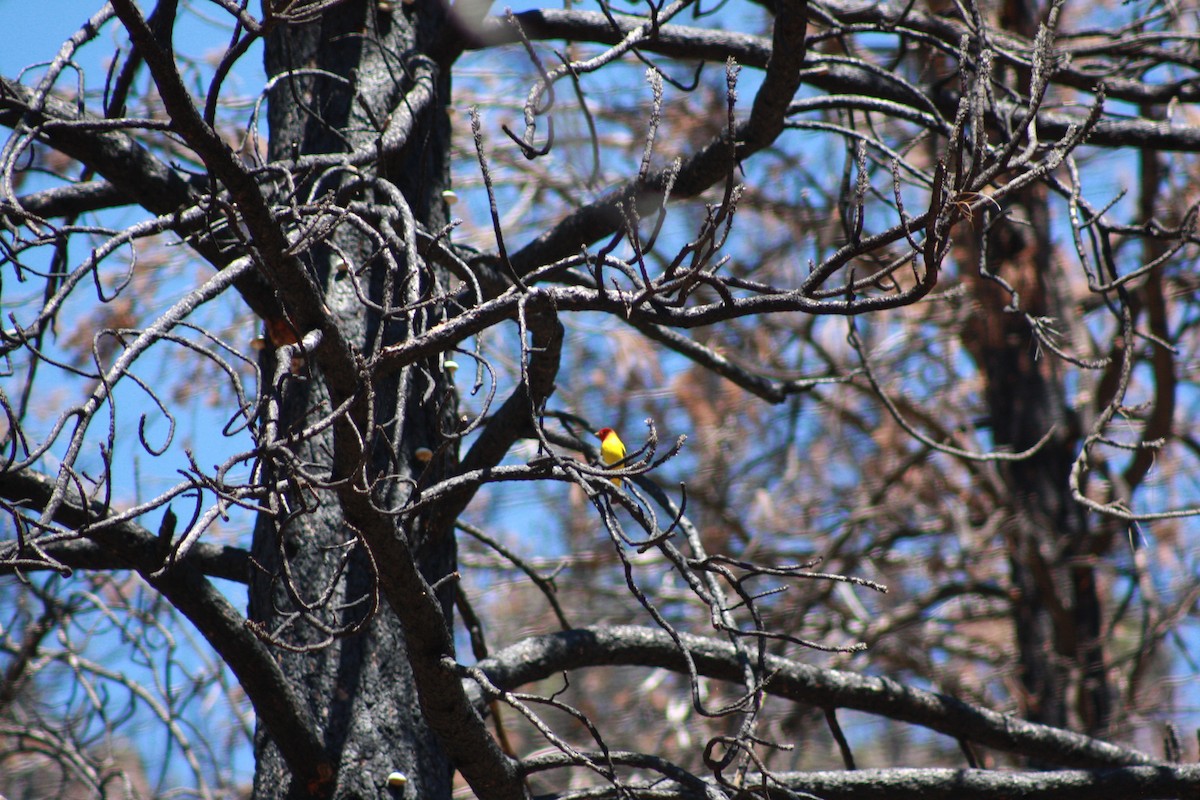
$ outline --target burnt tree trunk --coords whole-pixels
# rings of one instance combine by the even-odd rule
[[[1046,444],[1026,459],[999,464],[1011,505],[1006,530],[1012,588],[1012,618],[1019,651],[1022,712],[1029,720],[1056,726],[1078,726],[1092,735],[1102,732],[1111,714],[1111,690],[1108,685],[1101,637],[1103,613],[1092,561],[1094,538],[1086,511],[1070,496],[1069,475],[1080,445],[1080,423],[1070,405],[1064,375],[1055,356],[1042,350],[1027,316],[1060,320],[1073,313],[1054,257],[1049,203],[1044,186],[1033,186],[1013,194],[1002,219],[975,220],[977,241],[964,247],[970,266],[966,278],[979,310],[963,329],[964,344],[985,376],[985,393],[995,445],[1018,453],[1032,447],[1053,428],[1055,432]],[[1031,38],[1035,36],[1045,11],[1033,0],[1010,0],[997,8],[1000,26]],[[1030,74],[1025,70],[1010,70],[997,78],[1022,91],[1030,89]]]
[[[367,407],[366,465],[336,463],[333,427],[261,463],[268,476],[296,475],[284,499],[258,519],[252,548],[259,568],[251,584],[250,617],[266,632],[291,647],[277,647],[277,655],[320,728],[332,771],[322,786],[294,786],[271,732],[260,726],[255,735],[255,798],[308,796],[311,792],[336,797],[386,797],[386,775],[397,770],[409,777],[405,797],[449,798],[453,768],[422,714],[400,622],[378,598],[377,573],[358,532],[348,524],[333,485],[364,469],[375,508],[397,509],[406,501],[423,469],[450,469],[458,456],[455,445],[441,446],[456,414],[453,388],[436,364],[420,364],[382,377],[365,370],[352,401]],[[426,55],[447,22],[442,4],[396,5],[395,15],[382,12],[376,3],[355,2],[338,5],[309,23],[276,27],[266,41],[266,70],[274,83],[269,95],[270,161],[288,163],[308,155],[345,153],[378,140],[398,113],[417,117],[406,144],[369,165],[294,171],[289,182],[268,174],[277,207],[294,210],[279,219],[295,240],[304,234],[305,208],[324,201],[396,206],[377,178],[399,189],[421,228],[437,231],[446,224],[442,191],[448,188],[448,79]],[[413,297],[427,297],[444,275],[406,260],[403,248],[388,248],[395,261],[383,259],[379,242],[350,225],[340,225],[301,255],[346,337],[361,354],[406,339],[440,320],[438,306],[385,316],[378,308],[401,308]],[[332,396],[312,360],[279,368],[269,347],[262,361],[264,380],[278,376],[270,391],[279,400],[279,433],[298,432],[348,398]],[[400,521],[430,585],[454,571],[456,560],[453,532],[408,520]],[[433,81],[433,101],[421,107],[405,100],[420,75]],[[431,465],[415,454],[423,446],[438,451]],[[267,321],[286,338],[289,320]],[[449,594],[441,594],[444,615],[451,620]],[[355,290],[354,280],[375,307],[365,304]],[[391,223],[403,238],[403,221]]]

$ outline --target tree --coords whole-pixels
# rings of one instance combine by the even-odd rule
[[[458,776],[478,798],[728,796],[750,790],[796,797],[1183,796],[1200,787],[1200,769],[1178,765],[1187,698],[1170,688],[1192,663],[1170,649],[1196,635],[1195,494],[1187,478],[1197,452],[1182,410],[1193,398],[1196,149],[1194,24],[1181,5],[771,3],[710,8],[685,0],[628,14],[611,7],[497,13],[473,2],[217,2],[199,9],[112,0],[38,70],[0,79],[0,122],[11,130],[0,158],[6,300],[3,471],[6,673],[0,715],[13,792],[159,793],[182,781],[207,796],[237,794],[237,735],[219,735],[204,714],[216,702],[253,733],[254,797],[449,797]],[[952,737],[957,756],[914,733],[844,730],[849,710]],[[630,452],[613,470],[598,463],[594,429],[618,427]],[[191,13],[219,16],[225,43],[196,58]],[[132,730],[152,717],[164,742],[135,765]],[[236,92],[261,51],[267,80],[245,101]],[[121,44],[105,72],[94,67],[104,31]],[[515,518],[504,505],[514,496],[538,511]]]

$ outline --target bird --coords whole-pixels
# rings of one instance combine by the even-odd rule
[[[602,462],[606,465],[616,464],[624,459],[626,455],[626,446],[612,428],[604,427],[594,433],[601,441],[600,449]],[[613,484],[618,487],[622,487],[622,480],[619,476],[610,479]]]

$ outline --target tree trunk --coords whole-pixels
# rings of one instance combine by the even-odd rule
[[[1101,641],[1102,612],[1094,568],[1089,561],[1091,536],[1086,511],[1072,499],[1068,477],[1080,443],[1080,424],[1069,404],[1058,358],[1044,358],[1028,317],[1063,320],[1073,313],[1054,259],[1049,204],[1044,185],[1018,191],[1006,208],[1007,216],[988,225],[978,221],[977,232],[987,231],[974,254],[981,272],[967,277],[981,310],[964,328],[964,344],[982,370],[995,445],[1019,452],[1032,447],[1054,427],[1057,431],[1036,453],[1020,461],[1002,462],[1000,471],[1012,502],[1007,530],[1014,626],[1019,652],[1022,711],[1029,720],[1056,726],[1075,724],[1092,735],[1102,732],[1110,715],[1110,696]],[[997,7],[1000,26],[1033,38],[1045,14],[1036,0],[1009,0]],[[999,79],[1024,88],[1031,84],[1028,70],[1012,70]],[[985,276],[984,272],[1001,276],[1011,290]]]
[[[389,772],[406,774],[405,797],[449,798],[453,769],[422,715],[399,621],[380,601],[372,560],[356,532],[347,525],[331,483],[352,474],[361,465],[333,463],[334,426],[290,450],[303,478],[293,479],[286,506],[259,515],[252,550],[259,566],[250,589],[250,617],[279,643],[278,657],[319,724],[334,772],[323,787],[289,786],[289,773],[267,729],[256,730],[255,798],[306,796],[314,789],[334,797],[380,797]],[[270,159],[284,162],[306,155],[346,152],[366,141],[378,141],[396,113],[416,113],[416,124],[403,149],[357,169],[323,169],[297,175],[293,187],[273,176],[277,209],[290,206],[297,214],[281,220],[294,242],[304,232],[303,206],[336,194],[341,205],[364,200],[382,207],[397,205],[380,187],[389,182],[401,192],[419,225],[437,231],[447,222],[441,192],[448,187],[448,78],[434,74],[435,99],[422,109],[405,102],[418,65],[446,22],[441,4],[429,3],[387,15],[374,3],[354,2],[336,6],[309,24],[277,26],[266,40],[266,72],[275,82],[269,95]],[[383,377],[363,376],[356,402],[369,402],[366,475],[376,507],[399,508],[426,467],[445,470],[458,458],[455,444],[439,448],[455,418],[455,395],[441,368],[426,364]],[[301,254],[347,338],[363,353],[404,339],[439,321],[437,310],[383,315],[370,309],[355,292],[355,278],[375,306],[398,308],[416,295],[425,297],[445,277],[404,260],[401,247],[390,267],[379,245],[348,224]],[[273,348],[264,349],[263,377],[281,376],[273,389],[279,399],[279,431],[297,431],[330,413],[334,402],[312,363],[276,366]],[[420,568],[431,585],[454,570],[456,561],[453,533],[410,522],[405,531],[420,557]],[[262,458],[261,468],[277,476],[286,476],[285,457]],[[427,446],[439,452],[431,464],[418,457],[415,450]],[[448,592],[441,597],[447,620],[452,618]],[[405,237],[402,219],[394,225],[397,237]],[[286,332],[287,319],[273,323]]]

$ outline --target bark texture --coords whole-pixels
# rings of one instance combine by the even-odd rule
[[[454,391],[437,368],[410,367],[374,381],[360,375],[356,396],[333,396],[314,363],[280,370],[269,348],[263,359],[264,375],[279,375],[280,431],[299,430],[340,402],[359,404],[367,423],[366,464],[336,462],[333,428],[304,442],[289,455],[299,470],[286,506],[260,516],[252,547],[258,566],[251,584],[250,618],[297,649],[278,651],[282,665],[300,689],[323,734],[336,785],[318,789],[341,798],[386,796],[386,775],[397,770],[407,775],[409,797],[449,797],[452,767],[421,712],[400,619],[380,607],[377,570],[331,487],[361,473],[376,508],[398,508],[406,500],[424,463],[413,459],[418,447],[437,447],[454,412]],[[279,161],[315,154],[348,153],[381,138],[394,114],[413,113],[416,118],[406,146],[359,170],[312,170],[292,186],[281,181],[272,187],[281,205],[299,206],[332,194],[352,193],[380,207],[395,201],[369,182],[379,177],[398,187],[417,221],[429,230],[446,223],[441,193],[447,186],[448,127],[444,113],[449,81],[435,73],[433,100],[420,110],[406,105],[406,95],[430,68],[422,53],[446,22],[438,4],[421,4],[420,11],[385,16],[374,3],[340,4],[308,24],[278,26],[266,40],[266,72],[276,81],[269,97],[270,159]],[[377,244],[348,224],[302,256],[344,335],[361,353],[402,341],[439,320],[434,313],[384,321],[357,297],[348,271],[357,271],[376,306],[393,307],[410,294],[429,291],[428,280],[415,263],[394,263],[379,256]],[[290,785],[288,770],[266,729],[256,733],[255,798],[304,796],[316,787]],[[405,525],[426,580],[433,583],[455,569],[454,540],[448,529],[430,530],[418,523]],[[457,450],[453,445],[440,449],[437,468],[452,464]],[[305,234],[294,225],[288,235],[294,240]]]

